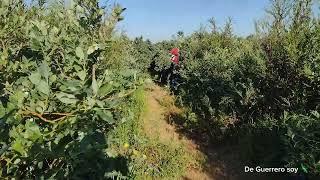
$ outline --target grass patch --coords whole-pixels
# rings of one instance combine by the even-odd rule
[[[182,176],[186,169],[190,164],[191,158],[180,144],[170,142],[165,144],[160,142],[158,138],[153,138],[147,137],[143,130],[143,114],[147,111],[146,102],[146,97],[145,95],[146,91],[144,88],[140,88],[135,92],[130,101],[126,106],[131,111],[127,113],[134,113],[134,118],[130,119],[125,122],[120,124],[111,132],[110,136],[113,140],[108,151],[118,155],[125,156],[129,161],[130,178],[135,179],[176,179]]]

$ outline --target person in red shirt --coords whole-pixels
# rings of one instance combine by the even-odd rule
[[[173,48],[170,52],[172,56],[171,59],[171,60],[175,65],[179,65],[179,59],[180,53],[179,55],[180,50],[177,48]]]
[[[172,89],[177,90],[178,85],[179,69],[179,64],[180,50],[177,48],[173,48],[170,52],[172,56],[171,57],[171,61],[172,63],[170,69],[171,73],[170,71],[170,82],[171,88],[174,88]]]

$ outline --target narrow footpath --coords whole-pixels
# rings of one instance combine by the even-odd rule
[[[238,179],[236,175],[237,173],[234,169],[239,169],[239,163],[235,162],[238,156],[231,151],[233,151],[232,147],[224,148],[214,148],[209,146],[203,147],[200,142],[196,142],[196,140],[188,138],[178,130],[180,128],[170,120],[170,115],[182,113],[184,111],[174,105],[174,97],[170,95],[166,90],[156,85],[152,85],[146,89],[146,102],[147,110],[143,116],[144,130],[147,136],[151,138],[157,138],[160,142],[165,144],[167,143],[174,144],[183,148],[191,158],[184,176],[180,179],[189,180],[221,180]]]

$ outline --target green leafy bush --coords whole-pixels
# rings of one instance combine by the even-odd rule
[[[302,115],[286,115],[283,119],[281,126],[284,132],[282,138],[286,148],[286,155],[284,160],[288,167],[298,166],[303,172],[318,175],[320,174],[320,161],[319,146],[320,142],[319,131],[319,124],[320,116],[319,112],[313,111],[310,116]]]
[[[175,40],[157,43],[158,52],[166,52],[174,46],[181,48],[183,61],[180,72],[182,79],[179,88],[180,103],[188,107],[197,114],[197,119],[185,127],[200,130],[199,133],[207,132],[213,140],[228,140],[235,139],[240,143],[245,143],[248,148],[244,146],[244,150],[251,161],[257,164],[261,162],[277,163],[294,167],[300,167],[304,159],[307,163],[302,165],[308,168],[310,174],[319,174],[318,163],[319,157],[316,151],[312,149],[306,140],[297,147],[292,148],[292,142],[288,137],[282,136],[289,129],[294,128],[296,133],[311,140],[315,143],[314,149],[318,149],[318,135],[314,129],[316,120],[310,113],[319,111],[319,91],[319,63],[319,18],[313,16],[312,9],[314,5],[311,0],[301,0],[297,1],[285,0],[272,0],[267,11],[268,21],[255,24],[258,32],[245,38],[235,36],[232,32],[232,24],[230,18],[221,30],[216,26],[214,19],[210,19],[211,32],[203,28],[186,37],[180,32]],[[292,115],[291,122],[287,124],[282,122],[285,111]],[[275,126],[280,127],[285,131],[274,130]],[[267,155],[278,150],[272,157]],[[169,62],[167,56],[161,60]],[[293,124],[297,120],[302,124]],[[272,137],[266,137],[272,133]],[[186,123],[190,122],[186,118]]]
[[[116,69],[109,64],[108,56],[114,47],[114,43],[111,39],[114,27],[121,18],[122,7],[116,6],[110,14],[104,17],[104,9],[100,8],[97,1],[91,0],[75,1],[70,8],[64,7],[62,3],[37,5],[28,7],[21,1],[0,1],[0,8],[0,70],[1,92],[0,111],[0,177],[7,178],[52,178],[59,179],[63,178],[100,179],[116,176],[120,178],[128,174],[125,157],[109,157],[106,151],[108,147],[108,132],[118,123],[129,117],[127,111],[130,109],[120,109],[121,106],[141,82],[135,70],[126,68]]]

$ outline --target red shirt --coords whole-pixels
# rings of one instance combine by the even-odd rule
[[[171,61],[174,63],[178,65],[179,63],[179,49],[178,48],[174,48],[169,52],[172,54]]]

